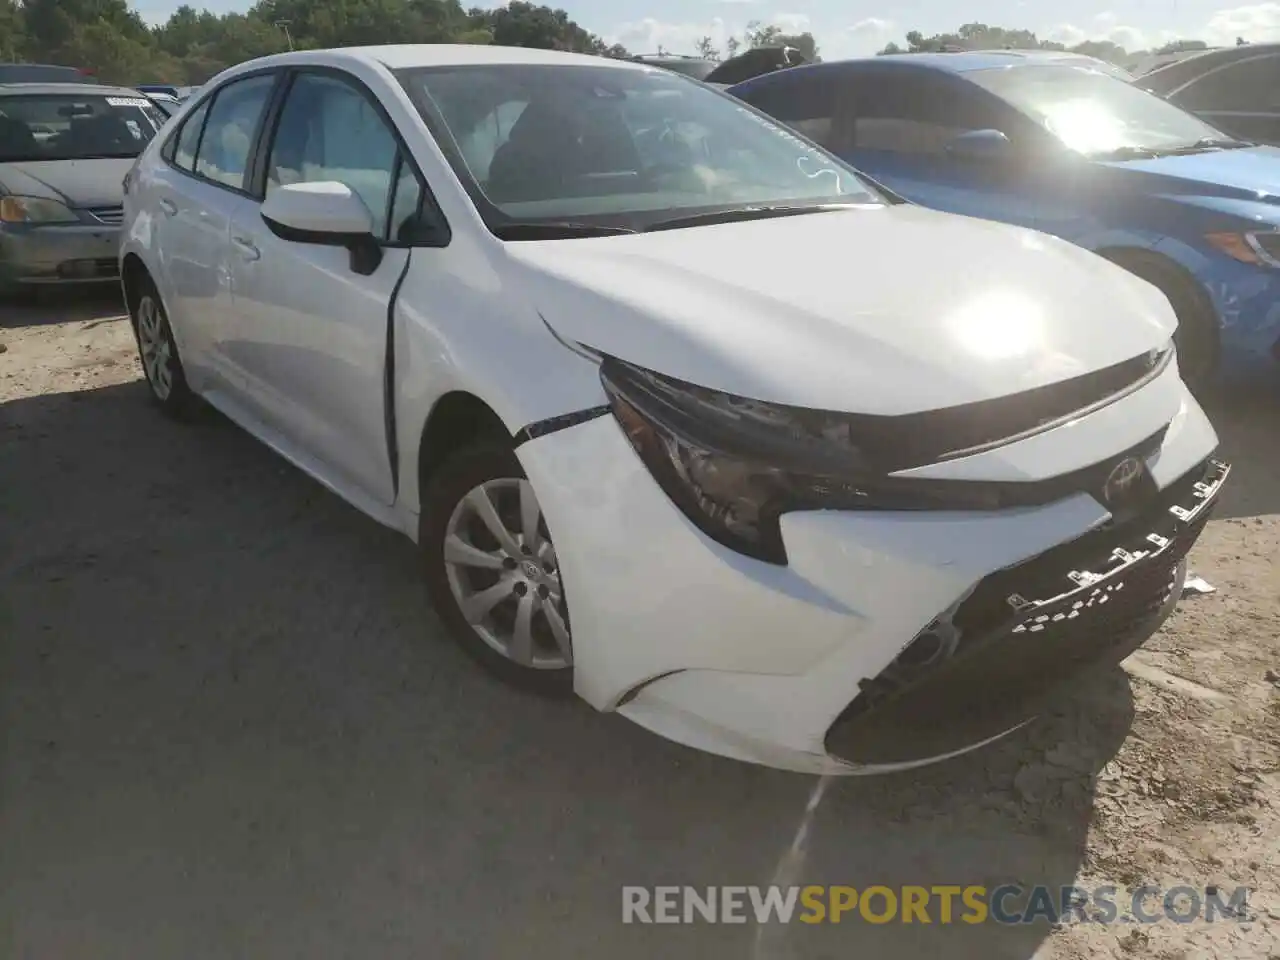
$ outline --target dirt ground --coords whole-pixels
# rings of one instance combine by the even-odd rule
[[[268,957],[643,957],[1126,958],[1280,958],[1280,393],[1268,382],[1238,390],[1210,410],[1236,471],[1220,510],[1191,559],[1217,593],[1187,598],[1172,622],[1125,665],[1072,691],[1045,720],[999,746],[913,775],[821,782],[700,755],[657,739],[616,717],[518,696],[483,677],[441,637],[417,582],[414,552],[216,416],[190,427],[171,424],[149,408],[128,327],[111,297],[73,296],[30,308],[2,307],[0,374],[0,957],[28,960]],[[802,884],[1017,884],[1253,888],[1250,922],[1026,925],[622,926],[621,884],[765,884],[783,878]]]

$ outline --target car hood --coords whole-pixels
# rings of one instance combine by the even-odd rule
[[[1176,322],[1167,300],[1155,288],[1091,253],[1034,231],[901,205],[594,239],[507,243],[506,249],[522,269],[521,284],[558,336],[672,377],[755,399],[822,409],[889,415],[935,409],[1008,395],[1082,375],[1140,355],[1168,343]]]
[[[54,199],[73,207],[83,208],[121,205],[123,201],[123,179],[135,161],[131,158],[97,158],[99,159],[29,161],[0,163],[0,188],[10,194]]]
[[[1258,201],[1280,204],[1280,149],[1269,146],[1211,151],[1194,154],[1125,161],[1109,161],[1102,164],[1123,174],[1151,176],[1167,181],[1163,188],[1168,192]]]

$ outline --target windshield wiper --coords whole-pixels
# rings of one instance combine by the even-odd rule
[[[1106,160],[1158,159],[1162,157],[1184,155],[1220,150],[1237,149],[1257,146],[1257,143],[1231,138],[1207,137],[1192,143],[1176,147],[1162,148],[1134,146],[1123,146],[1110,150],[1089,154],[1090,159]]]
[[[831,203],[803,205],[757,205],[693,214],[661,220],[646,227],[644,232],[651,232],[688,227],[811,214],[849,208],[855,205],[851,203]]]
[[[1238,149],[1257,146],[1256,143],[1233,138],[1205,137],[1192,144],[1181,147],[1170,149],[1167,154],[1177,155],[1216,150]]]
[[[515,241],[535,241],[540,240],[586,238],[633,234],[637,231],[624,227],[608,226],[571,222],[549,221],[508,221],[492,226],[492,232],[501,239]]]

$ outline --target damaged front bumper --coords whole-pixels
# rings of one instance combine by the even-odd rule
[[[933,756],[945,756],[1009,732],[1034,716],[1043,697],[1089,666],[1119,662],[1155,632],[1174,610],[1185,579],[1185,558],[1203,530],[1231,467],[1212,459],[1162,493],[1154,504],[1126,522],[1113,524],[983,580],[965,600],[923,631],[889,668],[868,683],[828,732],[825,742],[830,755],[851,764],[902,764]]]

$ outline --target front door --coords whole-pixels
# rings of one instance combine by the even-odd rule
[[[298,73],[286,95],[273,141],[267,145],[267,192],[287,183],[333,181],[344,183],[366,202],[377,236],[384,240],[382,260],[370,275],[355,272],[348,249],[282,239],[267,229],[256,201],[240,210],[230,224],[230,256],[235,314],[236,362],[256,414],[320,467],[337,485],[353,487],[379,503],[392,504],[395,494],[388,444],[385,382],[391,302],[413,251],[394,242],[401,224],[417,209],[423,189],[411,167],[402,161],[399,141],[361,87],[334,72]]]

